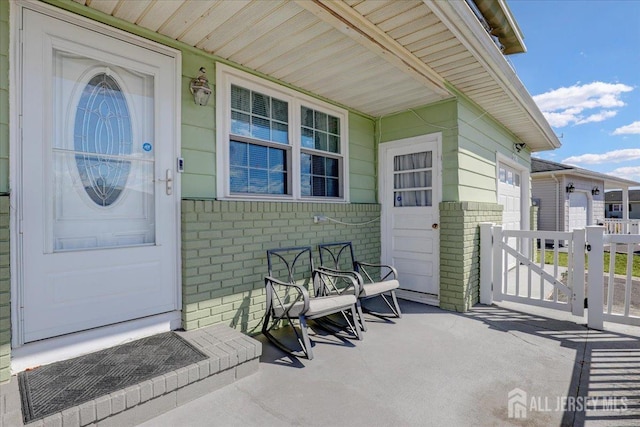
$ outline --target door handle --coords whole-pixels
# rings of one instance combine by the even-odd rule
[[[432,225],[432,229],[436,230],[437,229],[439,228],[439,224],[437,223],[433,223]]]
[[[157,179],[157,181],[161,182],[165,182],[166,190],[166,194],[168,195],[172,195],[173,189],[173,174],[171,169],[167,169],[165,174],[166,178],[167,179]]]

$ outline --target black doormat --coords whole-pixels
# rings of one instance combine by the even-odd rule
[[[205,355],[173,332],[167,332],[82,356],[29,370],[18,374],[18,380],[22,403],[22,410],[25,423],[33,421],[78,405],[116,391],[205,359]]]

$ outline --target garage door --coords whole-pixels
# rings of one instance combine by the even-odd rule
[[[503,215],[503,229],[508,230],[521,230],[521,176],[519,172],[505,165],[501,164],[499,168],[498,203],[504,206]]]
[[[582,229],[586,227],[588,223],[588,199],[586,193],[578,192],[569,193],[569,231],[573,231],[575,229]]]
[[[498,194],[498,203],[503,206],[503,222],[502,226],[504,230],[520,230],[522,217],[521,212],[521,174],[514,169],[501,163],[499,167]],[[509,257],[508,262],[509,268],[515,267],[515,258]],[[515,246],[515,241],[509,241],[510,246]]]

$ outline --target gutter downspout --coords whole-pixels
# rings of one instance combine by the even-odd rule
[[[559,228],[559,211],[558,213],[559,207],[560,185],[560,183],[555,174],[551,174],[551,176],[554,180],[556,182],[556,186],[555,207],[555,231],[560,231]]]

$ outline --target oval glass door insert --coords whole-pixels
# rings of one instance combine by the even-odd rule
[[[74,144],[76,165],[86,194],[99,206],[107,207],[113,204],[119,197],[125,187],[131,168],[131,162],[123,157],[132,154],[132,125],[126,98],[116,80],[105,73],[98,73],[88,82],[81,95],[76,111],[74,129]]]

